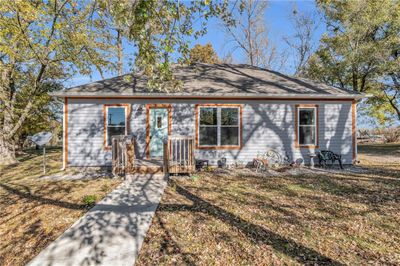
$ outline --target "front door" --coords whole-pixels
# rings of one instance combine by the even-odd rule
[[[150,122],[149,120],[150,126],[150,157],[154,158],[155,157],[163,157],[163,141],[168,138],[168,108],[151,108],[150,111]]]

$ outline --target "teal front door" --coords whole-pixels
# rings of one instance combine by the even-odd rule
[[[150,122],[149,120],[150,127],[150,157],[154,158],[155,157],[163,157],[163,143],[168,137],[168,108],[150,108]]]

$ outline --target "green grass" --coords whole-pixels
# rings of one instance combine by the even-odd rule
[[[84,195],[94,195],[99,200],[116,186],[120,181],[107,178],[100,178],[96,180],[84,181],[54,181],[42,179],[42,151],[31,150],[19,156],[20,164],[0,168],[0,208],[1,212],[0,221],[0,265],[24,265],[41,251],[46,246],[60,235],[87,211],[86,204],[83,200]],[[49,149],[47,157],[49,175],[60,172],[62,156],[60,149]]]

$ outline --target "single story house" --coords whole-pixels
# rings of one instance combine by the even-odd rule
[[[294,160],[301,159],[307,164],[310,159],[308,154],[317,150],[330,150],[343,156],[343,163],[352,164],[357,157],[356,134],[356,102],[364,96],[362,94],[333,87],[303,79],[291,77],[277,72],[247,65],[219,64],[197,64],[188,66],[174,66],[175,77],[182,81],[182,89],[178,92],[156,92],[148,89],[146,75],[130,74],[99,81],[55,92],[51,95],[64,98],[64,145],[63,150],[64,166],[106,166],[111,164],[111,135],[132,134],[136,140],[136,158],[159,158],[162,154],[162,142],[171,135],[192,136],[195,140],[195,158],[209,160],[210,164],[216,164],[221,158],[225,158],[228,164],[250,162],[259,154],[271,149],[287,155]]]

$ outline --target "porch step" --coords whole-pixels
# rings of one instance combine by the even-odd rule
[[[151,174],[162,173],[163,171],[163,163],[161,160],[143,159],[136,159],[134,165],[134,172],[137,173],[145,174],[147,173]]]
[[[135,166],[134,169],[134,173],[147,174],[151,174],[162,173],[163,171],[163,167],[159,166]]]

